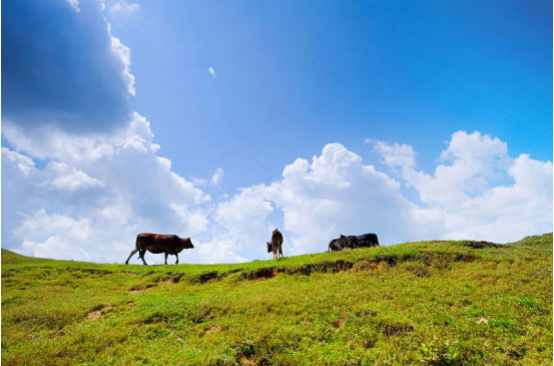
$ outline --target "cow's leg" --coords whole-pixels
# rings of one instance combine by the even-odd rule
[[[146,252],[146,250],[140,250],[139,253],[140,257],[142,260],[144,265],[147,266],[147,264],[145,260],[144,256]]]
[[[283,257],[282,247],[280,244],[279,249],[279,256],[282,257]]]
[[[138,252],[138,249],[134,249],[130,254],[128,258],[125,263],[125,264],[129,264],[128,263],[132,256]]]
[[[167,265],[167,262],[168,256],[169,255],[166,251],[165,253],[165,260],[164,264]]]
[[[178,254],[174,249],[173,253],[176,257],[176,261],[175,264],[178,264],[179,262]]]

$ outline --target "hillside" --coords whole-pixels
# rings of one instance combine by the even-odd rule
[[[514,244],[497,246],[471,242],[424,242],[301,256],[242,264],[145,266],[139,265],[108,265],[27,258],[2,249],[2,365],[74,365],[178,364],[189,365],[255,365],[502,364],[540,365],[552,363],[552,263],[553,234],[526,238]]]

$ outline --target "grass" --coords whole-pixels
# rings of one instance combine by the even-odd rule
[[[450,365],[472,364],[535,365],[552,364],[552,243],[552,233],[499,247],[472,248],[469,242],[421,242],[393,246],[308,255],[240,264],[143,266],[139,265],[111,265],[26,258],[2,249],[2,363],[6,365],[117,365],[140,364],[165,365],[384,365],[395,364]]]

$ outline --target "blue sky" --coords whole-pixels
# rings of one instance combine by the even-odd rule
[[[384,244],[423,239],[474,238],[504,242],[552,230],[552,2],[543,1],[519,2],[296,2],[195,2],[173,1],[138,2],[2,1],[2,246],[25,254],[96,261],[122,261],[141,231],[169,232],[191,237],[199,244],[189,258],[197,263],[264,259],[263,246],[274,226],[283,229],[290,254],[321,251],[339,233],[377,232]],[[97,230],[103,230],[101,244],[91,250]]]
[[[229,172],[226,178],[245,186],[252,183],[251,172],[261,173],[262,181],[279,178],[282,166],[299,156],[309,157],[327,142],[339,142],[363,152],[359,146],[365,137],[410,143],[431,163],[453,132],[461,129],[488,133],[507,141],[515,153],[527,152],[547,160],[552,153],[552,79],[551,4],[544,2],[499,4],[455,2],[444,4],[432,2],[400,3],[396,2],[248,3],[150,3],[141,4],[143,14],[134,22],[114,23],[114,31],[121,29],[121,39],[134,51],[133,72],[137,78],[136,108],[139,112],[160,123],[155,136],[170,141],[162,145],[169,155],[177,155],[183,148],[171,135],[199,136],[188,143],[206,160],[185,157],[176,162],[176,169],[193,169],[199,176],[207,166],[215,168],[232,153],[238,162],[249,159],[253,165]],[[207,72],[208,66],[217,70],[218,78],[214,81]],[[250,160],[251,150],[256,151],[257,160]],[[266,162],[277,159],[274,169]]]

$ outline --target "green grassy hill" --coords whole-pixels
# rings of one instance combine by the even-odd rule
[[[519,242],[499,247],[467,242],[425,242],[302,256],[232,265],[170,265],[164,266],[112,265],[33,259],[2,250],[2,365],[127,365],[131,364],[176,365],[367,365],[411,364],[446,365],[452,364],[537,365],[552,364],[552,302],[553,294],[552,259],[553,237],[548,234],[523,239]]]

